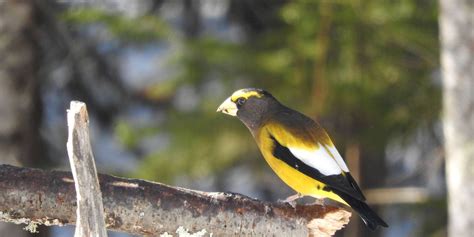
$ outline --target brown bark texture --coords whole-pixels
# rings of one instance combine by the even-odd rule
[[[272,203],[261,201],[237,194],[229,193],[203,192],[174,187],[142,180],[120,178],[107,175],[99,175],[99,180],[103,197],[106,223],[108,229],[140,235],[151,236],[158,236],[164,232],[173,233],[181,226],[192,232],[203,230],[216,236],[330,236],[349,222],[350,212],[339,207],[315,205],[297,205],[293,207],[287,203]],[[75,225],[76,198],[73,179],[70,172],[54,171],[46,171],[37,169],[23,168],[7,165],[0,165],[0,221],[52,225]]]

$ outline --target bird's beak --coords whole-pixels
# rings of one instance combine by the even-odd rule
[[[218,107],[217,112],[221,112],[232,116],[236,116],[237,114],[238,109],[235,103],[231,101],[231,97],[229,97]]]

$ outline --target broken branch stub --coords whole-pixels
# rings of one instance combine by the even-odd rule
[[[77,201],[77,220],[75,233],[75,237],[86,237],[90,236],[105,237],[107,236],[104,218],[104,211],[99,183],[93,155],[89,137],[89,120],[86,106],[83,102],[73,101],[70,104],[70,108],[67,112],[68,132],[68,136],[67,149],[72,172],[74,178]]]

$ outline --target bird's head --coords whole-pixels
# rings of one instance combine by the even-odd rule
[[[236,116],[246,125],[250,128],[254,127],[261,123],[264,119],[272,114],[280,104],[271,94],[266,91],[262,89],[250,88],[244,88],[236,91],[228,98],[218,107],[217,112],[221,112],[232,116]]]

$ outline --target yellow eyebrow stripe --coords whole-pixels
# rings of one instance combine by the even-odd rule
[[[231,97],[231,99],[234,103],[238,98],[242,98],[240,97],[247,99],[250,97],[254,96],[258,98],[262,97],[263,95],[260,93],[256,91],[250,91],[245,89],[241,89],[233,93]]]

